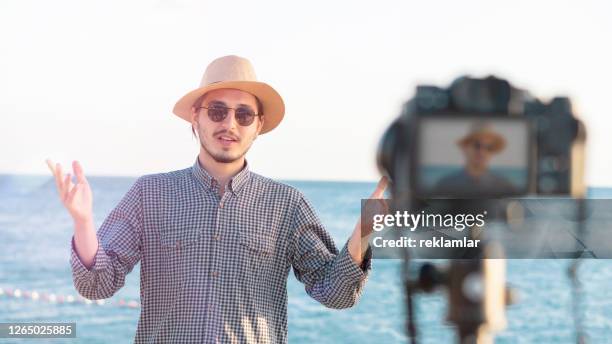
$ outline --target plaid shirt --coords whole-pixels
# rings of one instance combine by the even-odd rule
[[[70,260],[75,288],[87,299],[108,299],[124,285],[126,276],[140,260],[140,297],[142,306],[135,339],[135,343],[287,343],[287,280],[291,267],[309,295],[327,307],[340,309],[353,306],[358,300],[371,268],[371,249],[367,251],[362,267],[358,266],[348,253],[347,244],[339,251],[310,204],[297,189],[251,172],[247,165],[231,179],[223,195],[219,196],[219,185],[200,165],[197,159],[193,167],[171,172],[141,176],[105,220],[97,234],[99,246],[93,266],[89,269],[84,266],[75,251],[73,237]]]

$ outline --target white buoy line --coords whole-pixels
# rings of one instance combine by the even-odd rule
[[[135,300],[120,299],[115,301],[100,299],[102,300],[93,300],[87,299],[79,295],[76,296],[72,295],[65,295],[53,293],[41,292],[34,290],[25,290],[17,288],[6,288],[0,287],[0,298],[5,297],[17,299],[28,299],[37,302],[44,302],[52,304],[80,304],[102,306],[111,306],[133,308],[140,308],[140,303]]]

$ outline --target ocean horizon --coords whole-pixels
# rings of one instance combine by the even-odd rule
[[[77,322],[77,339],[53,339],[53,343],[100,343],[133,341],[140,311],[136,304],[139,300],[139,265],[127,276],[125,286],[103,304],[66,301],[66,296],[79,297],[73,285],[69,262],[70,240],[73,231],[70,217],[59,201],[53,179],[49,176],[0,174],[0,291],[0,322]],[[607,343],[612,335],[612,289],[608,286],[612,277],[612,260],[584,260],[579,271],[583,289],[578,310],[574,307],[571,286],[567,271],[571,260],[508,260],[507,272],[509,284],[518,292],[519,301],[506,309],[508,327],[496,335],[496,343],[575,343],[575,315],[591,343]],[[290,343],[406,343],[403,285],[400,277],[401,260],[375,259],[372,264],[372,271],[360,301],[355,307],[345,310],[328,309],[310,298],[291,272],[288,281],[288,318]],[[326,228],[331,234],[338,248],[347,240],[360,214],[361,199],[370,196],[376,182],[357,182],[280,180],[299,189],[312,203]],[[446,322],[446,301],[442,292],[415,297],[416,315],[420,343],[454,342],[454,328]],[[109,212],[115,206],[137,177],[113,176],[88,176],[94,195],[95,222],[98,228]],[[592,187],[587,195],[591,198],[612,198],[612,188]],[[31,292],[36,292],[39,297],[34,299]]]

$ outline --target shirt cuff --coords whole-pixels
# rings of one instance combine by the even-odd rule
[[[107,268],[110,262],[109,258],[102,247],[100,240],[98,238],[98,249],[94,258],[93,265],[88,269],[82,262],[77,254],[73,235],[71,239],[71,256],[70,260],[72,271],[75,277],[81,279],[86,279],[93,278],[96,272],[103,270]]]
[[[345,277],[350,280],[355,281],[361,281],[365,279],[371,269],[371,260],[372,254],[371,249],[369,245],[361,265],[357,264],[350,255],[348,248],[348,240],[343,247],[339,254],[339,265],[340,269]]]
[[[361,271],[367,272],[371,270],[371,264],[372,254],[372,250],[371,245],[368,245],[368,248],[367,248],[365,253],[361,264],[360,267],[363,270]]]

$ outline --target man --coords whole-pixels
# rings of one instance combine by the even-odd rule
[[[492,156],[502,151],[506,145],[506,141],[500,134],[495,131],[489,122],[475,121],[471,127],[469,133],[457,142],[465,158],[465,164],[464,168],[457,172],[440,179],[434,187],[434,193],[437,195],[454,196],[471,195],[484,195],[499,194],[508,195],[516,192],[516,188],[504,177],[491,172],[489,166]]]
[[[282,97],[270,86],[256,80],[253,68],[248,60],[235,56],[225,56],[213,61],[205,71],[200,87],[181,98],[175,106],[174,113],[190,123],[200,142],[200,151],[193,166],[185,169],[140,177],[106,219],[96,236],[92,212],[92,194],[79,162],[72,162],[77,181],[73,184],[69,173],[63,176],[61,166],[48,163],[54,174],[62,201],[74,219],[75,232],[72,240],[71,263],[75,287],[82,296],[91,299],[109,298],[124,285],[125,277],[137,262],[141,262],[140,296],[142,308],[135,339],[137,343],[193,342],[198,343],[282,343],[287,341],[287,303],[286,282],[291,267],[309,295],[327,307],[336,308],[352,307],[358,300],[370,270],[371,251],[367,244],[369,231],[361,232],[359,220],[348,242],[338,251],[332,239],[319,220],[311,205],[297,189],[251,172],[245,156],[256,137],[275,128],[285,115]],[[371,198],[381,198],[387,182],[382,178]]]

